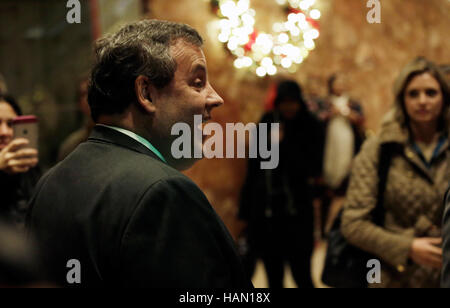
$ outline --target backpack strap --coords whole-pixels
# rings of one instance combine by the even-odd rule
[[[385,143],[380,146],[379,155],[379,161],[377,173],[378,177],[377,195],[375,208],[371,212],[372,218],[372,222],[379,226],[384,226],[384,217],[385,213],[384,202],[384,194],[386,189],[387,179],[392,159],[397,149],[398,145],[394,143]],[[340,210],[330,230],[339,230],[341,225],[341,221],[343,209]]]
[[[385,213],[384,202],[384,194],[386,189],[387,179],[392,159],[394,155],[396,147],[396,143],[385,143],[380,146],[379,154],[378,175],[378,184],[376,204],[375,208],[373,209],[372,216],[373,217],[372,221],[376,224],[380,226],[384,226],[384,217]]]

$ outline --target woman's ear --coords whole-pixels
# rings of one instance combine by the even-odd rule
[[[141,75],[140,75],[136,78],[135,83],[135,91],[138,103],[138,104],[148,112],[150,113],[154,113],[156,109],[152,99],[152,92],[154,88],[152,86],[148,77]]]

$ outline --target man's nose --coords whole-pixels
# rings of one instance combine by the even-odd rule
[[[222,98],[214,89],[211,85],[209,85],[210,91],[210,92],[208,96],[208,106],[212,109],[216,107],[218,107],[224,104],[224,102]]]

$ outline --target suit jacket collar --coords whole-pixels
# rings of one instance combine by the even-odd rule
[[[162,162],[159,157],[149,149],[142,144],[130,137],[122,133],[110,128],[103,126],[96,125],[93,129],[91,134],[88,139],[88,141],[99,141],[104,143],[108,143],[127,148],[127,149],[131,150],[150,156],[155,159]]]

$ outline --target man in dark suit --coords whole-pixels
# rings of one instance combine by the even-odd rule
[[[97,124],[87,142],[83,143],[63,161],[47,173],[39,183],[32,201],[28,224],[30,232],[39,242],[52,277],[60,284],[87,287],[99,286],[208,288],[215,287],[251,287],[251,283],[246,279],[232,239],[224,225],[204,195],[192,181],[178,171],[190,167],[194,161],[190,159],[175,159],[171,152],[171,144],[177,136],[171,136],[171,127],[177,123],[186,123],[194,130],[194,115],[202,115],[204,119],[210,119],[212,109],[223,104],[221,97],[212,88],[207,78],[206,59],[201,49],[202,39],[196,30],[186,25],[156,20],[148,20],[126,25],[116,33],[99,40],[96,46],[97,60],[92,72],[89,88],[89,102],[93,119]]]

